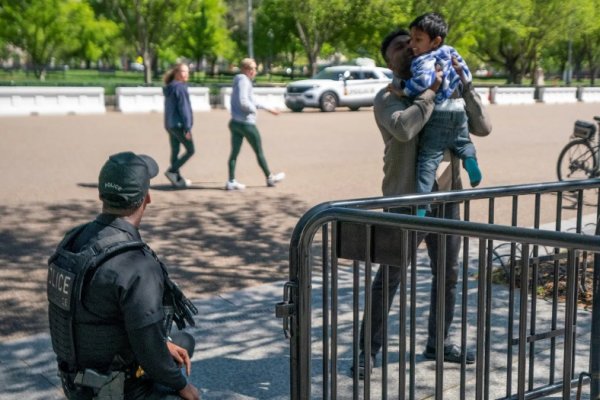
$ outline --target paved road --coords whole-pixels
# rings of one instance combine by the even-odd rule
[[[228,113],[222,109],[196,115],[195,137],[198,151],[182,172],[196,183],[192,190],[173,191],[162,174],[154,181],[153,200],[142,229],[146,239],[173,267],[172,272],[194,298],[280,279],[286,276],[289,236],[298,218],[313,205],[330,200],[379,196],[382,173],[382,143],[370,109],[352,112],[341,109],[334,113],[309,112],[272,115],[261,112],[259,119],[266,155],[272,170],[286,172],[288,178],[277,188],[267,188],[250,148],[245,145],[238,163],[238,179],[249,186],[244,193],[223,191],[227,175],[226,164],[229,150]],[[39,332],[45,328],[45,320],[34,317],[44,310],[43,284],[45,260],[65,230],[98,213],[96,182],[99,169],[109,154],[127,149],[153,155],[163,170],[167,167],[169,150],[161,113],[129,115],[111,112],[103,116],[19,117],[1,118],[0,185],[0,261],[4,267],[0,271],[0,338]],[[545,105],[537,104],[525,106],[488,106],[495,129],[488,138],[474,138],[484,176],[482,187],[555,180],[556,155],[568,140],[574,120],[600,114],[599,104]],[[507,214],[500,203],[498,212]],[[478,211],[472,210],[474,220]]]
[[[248,185],[246,192],[234,193],[223,191],[229,147],[228,114],[222,110],[196,114],[195,135],[198,153],[182,171],[196,184],[192,190],[173,191],[162,174],[153,184],[153,202],[142,227],[144,237],[172,267],[171,274],[197,302],[231,295],[235,290],[286,279],[289,236],[298,218],[313,205],[327,200],[379,196],[383,147],[370,110],[351,112],[342,110],[329,114],[317,112],[285,113],[277,117],[264,113],[258,117],[266,155],[272,170],[286,172],[287,179],[275,189],[267,188],[249,148],[244,146],[238,165],[238,179]],[[154,156],[163,170],[168,164],[168,145],[161,114],[125,115],[111,112],[103,116],[33,117],[1,118],[0,177],[0,273],[0,338],[12,344],[17,337],[26,342],[35,338],[47,330],[45,315],[45,261],[65,229],[94,216],[98,210],[96,183],[98,171],[108,154],[130,149]],[[556,157],[569,138],[574,119],[589,119],[600,112],[598,104],[550,105],[537,104],[526,106],[489,106],[495,130],[490,137],[474,139],[484,176],[482,187],[555,180]],[[17,348],[19,352],[32,353],[32,348]]]
[[[110,112],[104,116],[18,117],[0,119],[0,132],[3,142],[0,152],[0,169],[5,172],[1,178],[0,205],[20,205],[37,201],[55,203],[70,199],[95,199],[95,191],[76,185],[95,182],[98,169],[108,154],[125,149],[131,149],[153,155],[164,169],[168,163],[168,147],[166,135],[162,127],[162,113],[130,115]],[[262,112],[258,118],[267,158],[273,170],[284,170],[288,175],[287,180],[276,190],[277,196],[290,195],[309,206],[327,200],[380,195],[382,144],[370,109],[352,112],[341,109],[333,114],[311,111],[300,113],[283,113],[279,117]],[[558,153],[567,141],[575,118],[589,119],[600,112],[600,105],[591,103],[566,105],[488,106],[494,128],[492,135],[486,138],[474,138],[484,177],[481,187],[555,180],[555,166]],[[228,114],[223,109],[196,114],[195,137],[198,153],[182,171],[200,187],[213,190],[180,192],[163,192],[155,196],[158,202],[170,201],[175,197],[182,200],[224,196],[216,189],[221,189],[227,176],[226,163],[229,149]],[[251,186],[249,192],[252,196],[264,182],[249,148],[244,146],[238,168],[238,180]],[[166,184],[167,180],[162,175],[155,184]]]

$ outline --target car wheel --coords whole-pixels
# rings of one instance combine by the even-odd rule
[[[292,106],[294,107],[288,106],[289,109],[293,112],[301,112],[303,110],[304,106]]]
[[[352,111],[358,111],[360,107],[358,106],[353,106],[348,108]]]
[[[337,101],[338,103],[337,96],[332,92],[326,92],[321,96],[320,101],[320,107],[321,111],[326,112],[333,112],[337,106]]]

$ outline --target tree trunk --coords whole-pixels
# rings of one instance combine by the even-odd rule
[[[143,57],[144,71],[144,80],[145,84],[151,84],[152,82],[152,56],[150,52],[146,49],[144,49],[142,57]]]
[[[516,63],[512,62],[509,60],[507,60],[505,66],[506,70],[508,74],[507,81],[508,84],[516,84],[521,83],[519,68],[517,67]]]
[[[536,58],[533,62],[533,63],[530,74],[531,78],[531,86],[536,86],[536,78],[537,76],[536,71],[538,67],[537,59]]]
[[[291,53],[291,78],[293,81],[294,77],[294,72],[296,56],[296,52],[293,50]]]
[[[216,66],[217,59],[216,57],[212,57],[210,61],[210,73],[213,77],[217,75]]]
[[[35,77],[39,79],[41,81],[45,81],[46,73],[46,68],[43,66],[39,66],[38,64],[34,63],[33,64],[33,69]]]
[[[200,67],[202,59],[199,55],[197,59],[196,65],[193,72],[195,78],[197,78],[197,74],[200,69]],[[203,71],[205,74],[206,77],[206,71]]]
[[[592,52],[587,52],[586,56],[588,64],[590,69],[591,79],[591,85],[593,86],[595,82],[595,79],[598,68],[598,65],[594,62],[595,60],[595,54]]]
[[[314,39],[315,43],[311,43],[308,32],[305,32],[304,28],[297,20],[296,24],[297,30],[299,34],[301,42],[305,50],[311,69],[312,75],[315,75],[317,71],[317,58],[320,52],[321,45],[317,43],[317,39]]]
[[[158,57],[152,57],[151,60],[152,69],[153,73],[154,76],[158,76],[160,75],[159,72]]]
[[[315,55],[310,57],[309,58],[309,62],[311,66],[311,76],[312,76],[316,75],[318,71],[318,67],[316,59],[317,56]]]

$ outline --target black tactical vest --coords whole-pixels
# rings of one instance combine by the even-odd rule
[[[76,369],[78,358],[76,352],[77,335],[75,333],[75,326],[76,316],[84,310],[82,299],[82,290],[84,286],[92,277],[94,272],[100,265],[111,257],[132,249],[140,249],[145,247],[145,243],[138,240],[131,240],[127,234],[119,233],[92,243],[84,247],[79,253],[74,253],[68,250],[74,240],[83,229],[85,224],[69,232],[58,246],[56,252],[48,259],[48,270],[47,293],[49,304],[49,321],[52,346],[57,356],[61,369],[67,368],[72,371]]]

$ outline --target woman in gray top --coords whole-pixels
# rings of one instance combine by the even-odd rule
[[[259,164],[266,178],[267,186],[272,187],[285,178],[285,174],[282,172],[276,174],[272,174],[268,166],[263,153],[260,134],[256,126],[256,119],[257,109],[261,108],[266,110],[275,115],[279,115],[279,111],[262,104],[254,98],[253,93],[252,80],[256,74],[256,62],[250,58],[244,58],[241,63],[241,73],[234,76],[231,100],[231,119],[229,123],[229,127],[231,134],[231,151],[228,162],[229,176],[225,188],[227,190],[241,190],[245,189],[245,185],[235,180],[235,173],[236,161],[240,151],[244,138],[248,141],[255,153]]]
[[[164,114],[165,128],[169,132],[170,146],[171,148],[170,167],[164,174],[175,187],[189,187],[192,182],[188,179],[183,178],[180,174],[179,170],[189,159],[194,154],[195,150],[191,131],[193,124],[193,115],[188,90],[187,83],[189,76],[189,69],[187,65],[181,63],[176,65],[164,75],[164,83],[163,92],[165,100]],[[180,158],[179,155],[181,144],[185,148],[185,152]]]

